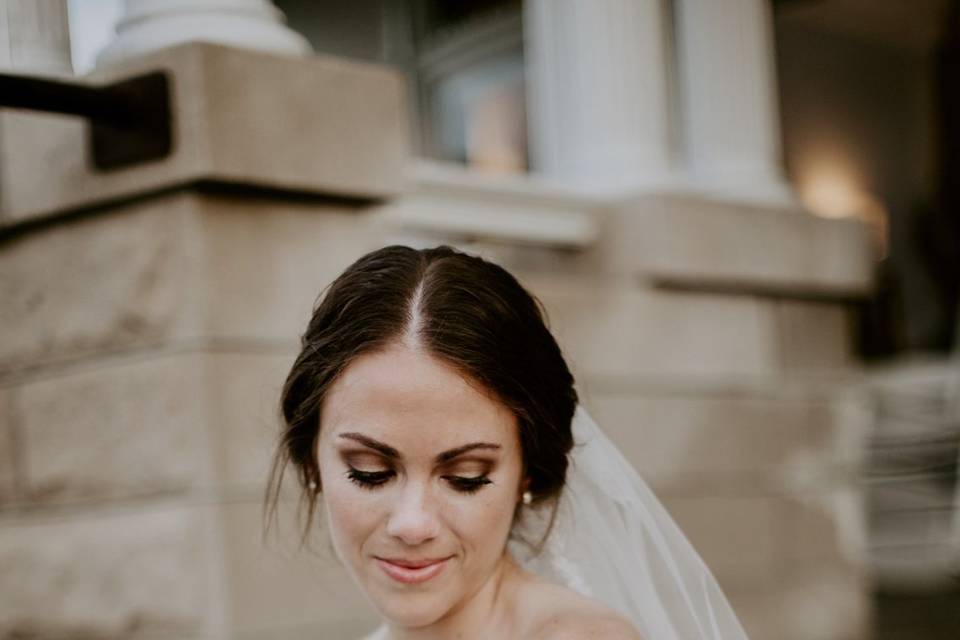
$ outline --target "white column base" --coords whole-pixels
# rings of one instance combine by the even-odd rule
[[[210,42],[290,55],[305,55],[312,50],[305,38],[285,25],[283,14],[267,0],[126,0],[126,12],[117,26],[117,38],[97,56],[97,68],[107,66],[117,62],[163,48],[193,41]]]
[[[712,177],[686,175],[680,181],[681,191],[718,201],[773,208],[782,210],[786,209],[797,210],[803,207],[794,187],[780,175],[765,175],[754,172],[741,174],[729,173]]]

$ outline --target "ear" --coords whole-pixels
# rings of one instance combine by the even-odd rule
[[[531,482],[529,477],[525,476],[522,479],[516,495],[516,502],[518,503],[522,502],[523,494],[529,489]]]

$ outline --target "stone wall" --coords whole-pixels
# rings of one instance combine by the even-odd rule
[[[771,211],[669,194],[652,194],[623,201],[591,199],[532,182],[431,176],[405,158],[401,85],[394,75],[370,66],[323,59],[297,60],[194,44],[160,52],[111,72],[122,76],[160,66],[173,76],[177,146],[168,160],[108,175],[92,173],[84,160],[82,124],[4,112],[0,218],[0,501],[0,637],[241,638],[353,637],[376,624],[370,608],[334,560],[318,527],[311,550],[297,550],[292,496],[285,494],[276,535],[262,542],[261,500],[276,435],[278,394],[316,297],[342,269],[366,251],[397,240],[420,246],[448,242],[490,256],[518,275],[545,304],[588,407],[650,481],[727,590],[753,639],[863,639],[870,613],[859,554],[863,545],[856,474],[863,424],[848,322],[849,302],[868,288],[868,256],[859,226],[817,220],[797,211]],[[404,190],[403,172],[419,177]]]
[[[853,303],[871,287],[871,247],[862,225],[819,219],[801,211],[771,209],[707,200],[676,193],[651,194],[617,202],[583,200],[531,182],[523,191],[516,184],[422,171],[417,192],[386,208],[397,215],[405,242],[428,245],[441,237],[502,263],[540,298],[574,372],[583,403],[651,485],[717,577],[752,639],[849,640],[871,637],[871,597],[865,562],[866,538],[861,478],[862,454],[871,416],[854,347]],[[521,220],[511,229],[486,210],[489,234],[417,223],[412,213],[421,205],[429,208],[441,194],[451,208],[460,190],[463,208],[474,209],[484,188],[489,202],[510,198]],[[553,231],[543,219],[537,232],[517,233],[514,228],[538,228],[521,222],[537,215],[537,206],[581,218],[579,225],[566,218]]]
[[[15,112],[3,112],[3,196],[0,213],[0,319],[4,328],[0,354],[0,638],[274,638],[354,634],[374,626],[371,611],[316,535],[311,548],[300,552],[290,492],[285,493],[279,523],[264,545],[261,506],[277,429],[278,394],[319,291],[359,255],[383,244],[368,212],[372,203],[400,189],[405,151],[401,83],[391,71],[325,59],[299,60],[208,45],[189,45],[132,61],[96,82],[159,68],[170,74],[174,91],[175,152],[163,161],[104,174],[87,165],[83,122]]]
[[[0,638],[30,633],[124,637],[281,637],[278,632],[362,627],[370,613],[328,556],[295,555],[292,514],[285,512],[284,536],[261,549],[261,502],[271,453],[278,430],[275,403],[317,293],[358,255],[378,244],[349,207],[259,202],[186,193],[167,196],[6,241],[0,254],[0,270],[8,275],[4,326],[15,327],[3,344],[3,453],[8,459],[0,521],[2,580],[0,584]]]

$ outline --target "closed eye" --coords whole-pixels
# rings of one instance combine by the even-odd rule
[[[369,489],[373,489],[387,482],[391,477],[395,475],[395,472],[391,470],[372,472],[362,471],[351,467],[347,474],[348,478],[353,482],[362,488]]]
[[[372,490],[386,483],[396,475],[396,471],[388,470],[373,472],[363,471],[351,467],[347,473],[349,480],[364,489]],[[442,477],[458,492],[470,494],[475,493],[484,486],[493,483],[486,475],[474,476],[465,476],[447,475]]]
[[[446,480],[458,491],[465,493],[473,493],[477,491],[487,484],[493,483],[488,477],[484,475],[472,477],[458,476],[449,476],[442,476]]]

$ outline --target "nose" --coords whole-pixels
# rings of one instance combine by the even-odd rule
[[[391,510],[387,524],[386,531],[389,536],[399,539],[407,545],[414,546],[422,544],[436,537],[440,528],[439,519],[429,493],[429,488],[419,483],[409,482],[403,488]]]

